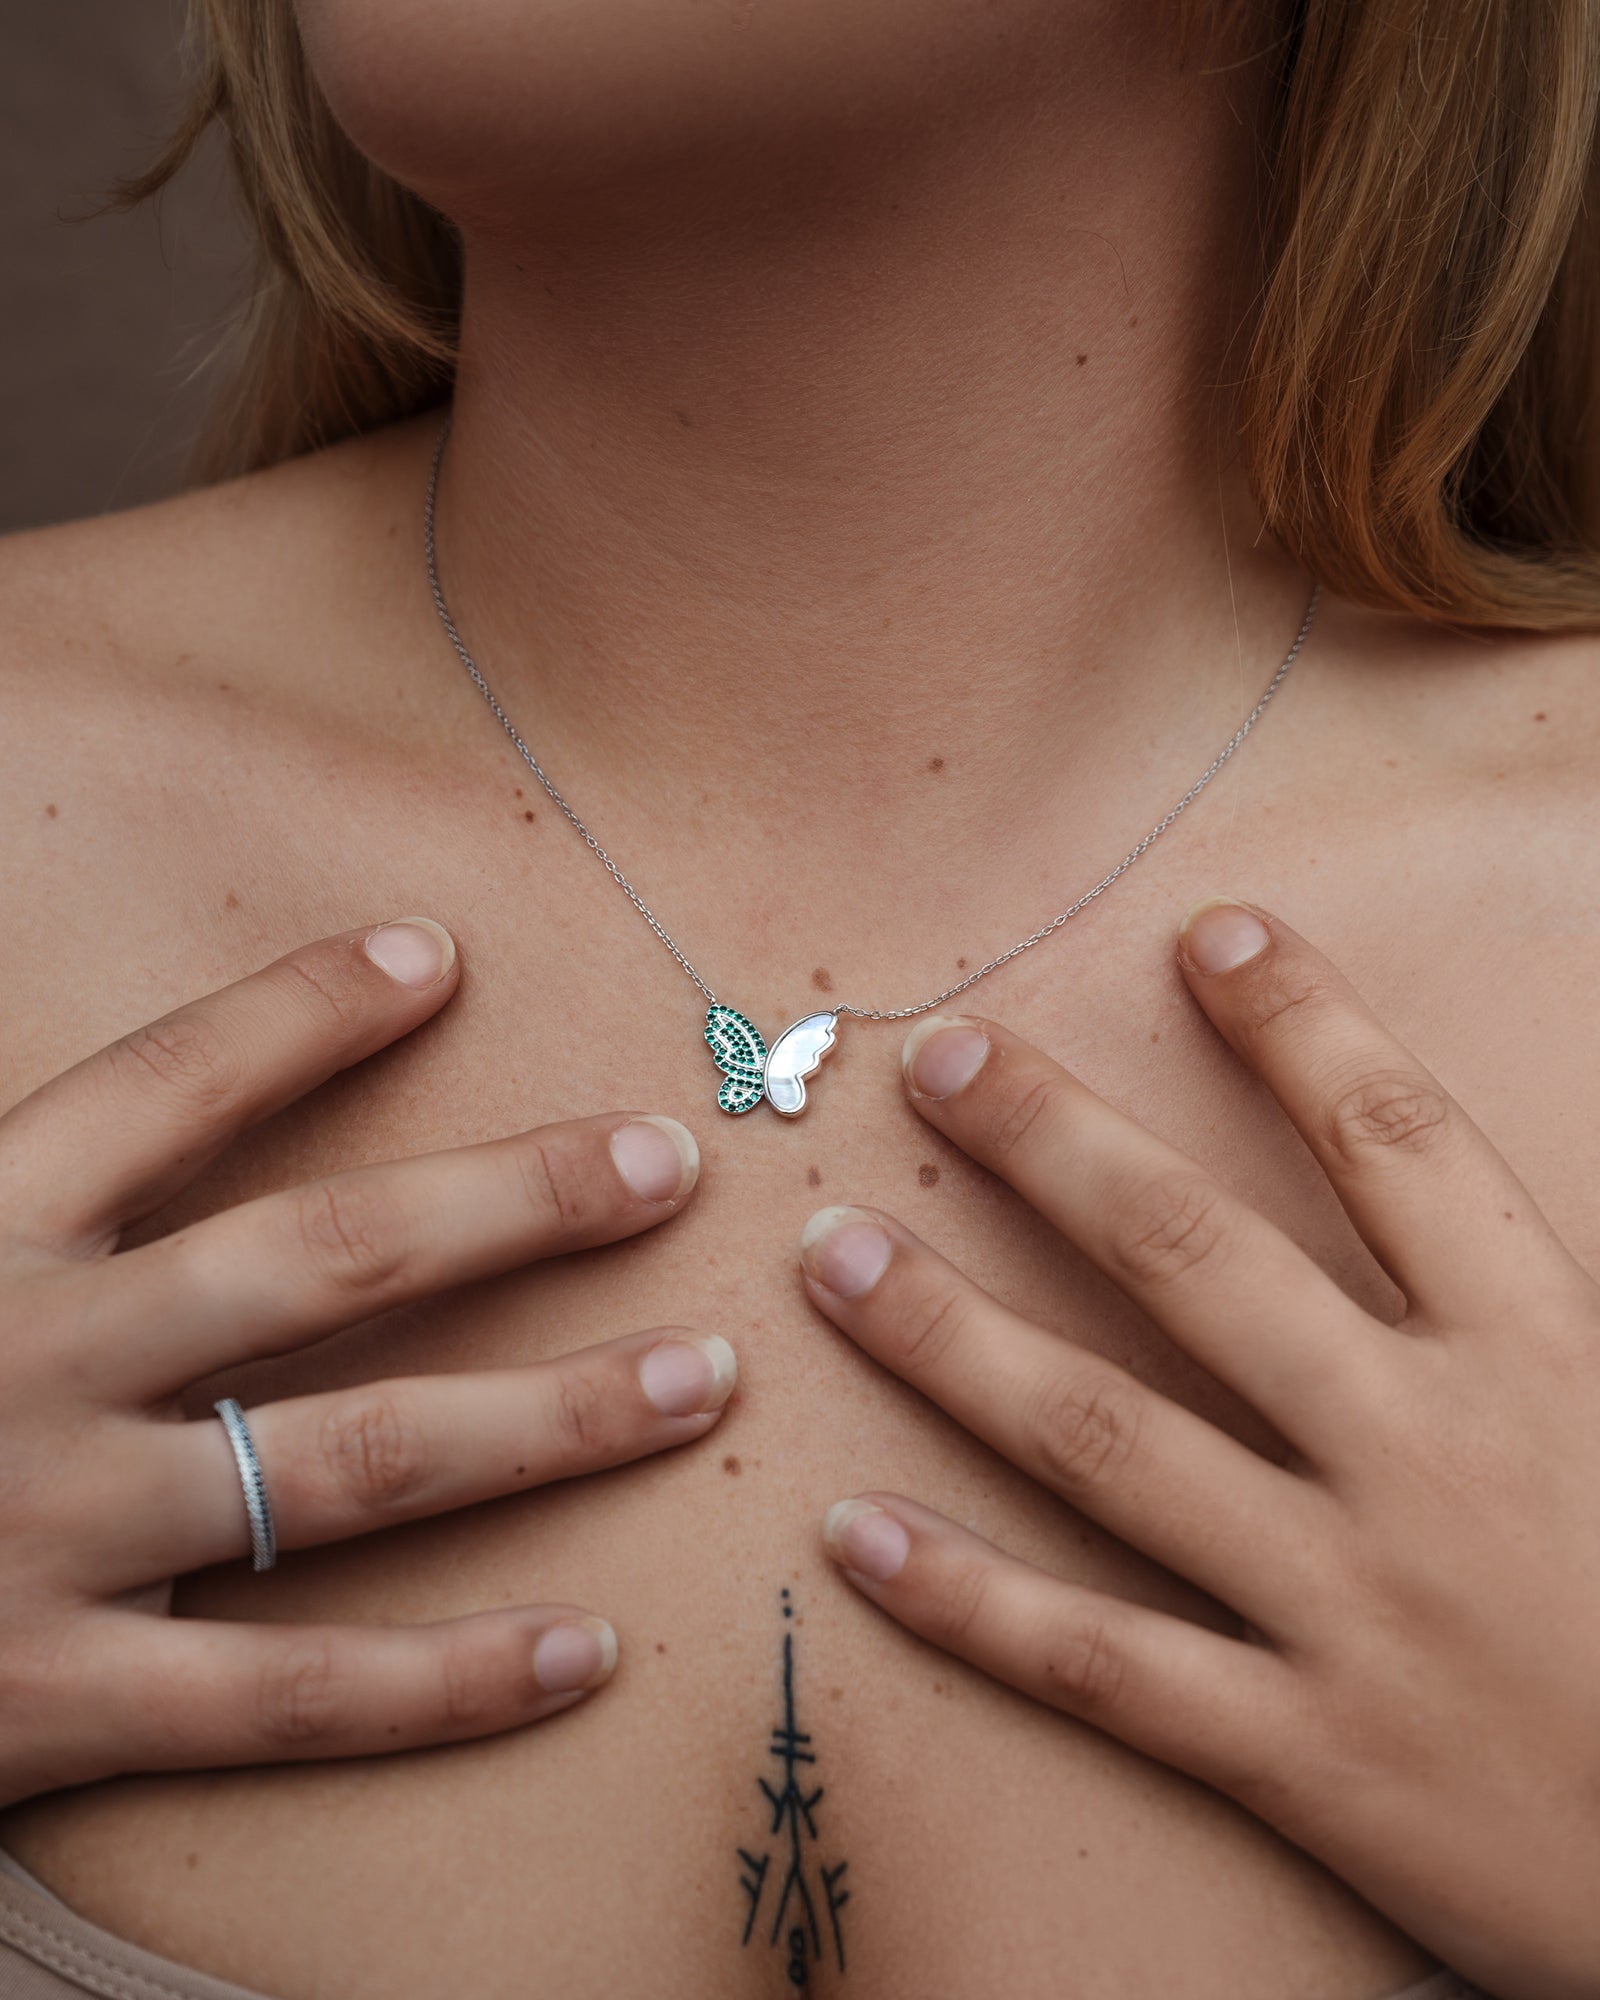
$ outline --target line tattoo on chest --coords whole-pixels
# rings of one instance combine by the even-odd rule
[[[790,1590],[779,1593],[782,1619],[782,1717],[772,1730],[768,1755],[778,1763],[777,1783],[765,1775],[758,1780],[767,1820],[762,1849],[738,1848],[739,1884],[747,1902],[741,1945],[747,1947],[754,1941],[785,1952],[787,1983],[798,1993],[812,1992],[812,1974],[830,1954],[843,1974],[846,1962],[840,1915],[851,1894],[842,1884],[849,1863],[841,1859],[828,1866],[823,1859],[816,1812],[825,1795],[822,1784],[810,1788],[818,1756],[811,1737],[797,1723],[794,1606]]]

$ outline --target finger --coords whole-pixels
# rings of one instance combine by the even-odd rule
[[[539,1720],[575,1704],[610,1677],[618,1647],[608,1622],[564,1605],[483,1611],[438,1623],[394,1626],[282,1625],[153,1617],[123,1611],[98,1613],[99,1630],[82,1636],[81,1667],[69,1680],[63,1762],[90,1775],[358,1756],[478,1737]]]
[[[499,1370],[398,1378],[257,1405],[247,1415],[280,1550],[320,1544],[618,1465],[692,1441],[716,1425],[737,1380],[735,1351],[718,1335],[654,1328],[533,1365]],[[84,1586],[104,1594],[242,1556],[251,1548],[248,1521],[234,1452],[220,1419],[168,1424],[129,1420],[121,1437],[109,1438],[96,1456],[115,1461],[120,1509],[115,1531],[86,1518],[79,1546],[96,1550]]]
[[[700,1156],[691,1133],[670,1117],[611,1114],[558,1123],[484,1144],[349,1171],[240,1205],[166,1238],[124,1253],[87,1277],[99,1309],[84,1336],[106,1350],[98,1388],[111,1402],[165,1394],[223,1366],[286,1351],[387,1309],[542,1258],[617,1240],[654,1226],[679,1211],[696,1186]],[[160,1345],[116,1339],[115,1326],[159,1324]]]
[[[1004,1554],[982,1538],[901,1496],[876,1493],[836,1504],[825,1519],[824,1544],[853,1584],[910,1631],[994,1677],[1234,1796],[1247,1799],[1263,1788],[1290,1739],[1289,1667],[1276,1655],[1146,1607],[1069,1584]]]
[[[455,947],[447,932],[426,918],[348,932],[299,948],[238,982],[133,1031],[40,1087],[0,1119],[0,1211],[15,1238],[78,1254],[109,1246],[121,1228],[156,1208],[196,1175],[239,1131],[418,1026],[448,1000],[458,980]]]
[[[1110,1105],[1044,1054],[989,1019],[930,1016],[911,1030],[902,1057],[910,1101],[927,1121],[1017,1190],[1203,1366],[1242,1396],[1312,1458],[1323,1458],[1363,1425],[1386,1394],[1387,1331],[1362,1312],[1317,1264],[1266,1219],[1218,1185],[1195,1162]]]
[[[1207,1421],[1158,1394],[1114,1363],[1054,1336],[1006,1309],[891,1218],[859,1208],[828,1208],[813,1215],[802,1237],[802,1268],[811,1298],[851,1338],[1031,1476],[1128,1542],[1233,1607],[1263,1630],[1277,1632],[1302,1598],[1307,1556],[1327,1495],[1265,1460]]]
[[[1544,1282],[1563,1290],[1586,1279],[1509,1165],[1435,1077],[1380,1025],[1350,984],[1325,957],[1280,919],[1226,899],[1212,899],[1189,912],[1180,935],[1179,963],[1192,992],[1236,1052],[1263,1077],[1323,1168],[1358,1232],[1413,1305],[1430,1318],[1470,1322],[1511,1313],[1520,1326],[1532,1290]]]

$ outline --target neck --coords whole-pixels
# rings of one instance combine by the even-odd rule
[[[758,821],[779,785],[788,822],[860,828],[887,810],[900,833],[944,855],[977,834],[1000,844],[1023,822],[1042,828],[1040,866],[1066,842],[1098,856],[1129,818],[1148,826],[1203,767],[1265,685],[1300,626],[1310,581],[1269,538],[1226,451],[1221,383],[1239,368],[1238,309],[1252,287],[1254,88],[1102,49],[1075,74],[1019,78],[951,107],[936,135],[857,134],[807,157],[686,162],[645,189],[575,191],[561,222],[467,217],[462,357],[438,492],[439,575],[467,644],[558,780],[617,839],[697,806]]]

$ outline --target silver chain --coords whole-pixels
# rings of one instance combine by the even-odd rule
[[[441,623],[468,674],[528,769],[710,1005],[717,1005],[717,996],[544,770],[466,648],[448,608],[438,578],[435,551],[435,499],[439,468],[454,412],[447,412],[434,449],[424,509],[424,540],[430,588]],[[836,1013],[878,1022],[908,1018],[943,1004],[1048,937],[1109,888],[1167,830],[1221,769],[1252,729],[1295,662],[1310,629],[1321,594],[1321,584],[1314,584],[1298,636],[1257,703],[1202,775],[1138,844],[1097,884],[1050,921],[944,991],[919,1003],[894,1009],[864,1008],[841,1002],[833,1006]]]

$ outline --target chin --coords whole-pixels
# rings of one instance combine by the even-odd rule
[[[996,90],[1039,89],[1053,62],[1065,78],[1095,43],[1128,48],[1164,9],[1160,0],[293,0],[312,71],[341,125],[368,159],[449,214],[542,205],[559,196],[703,164],[726,175],[728,163],[823,161],[829,147],[854,138],[895,145],[957,113],[971,114]]]

